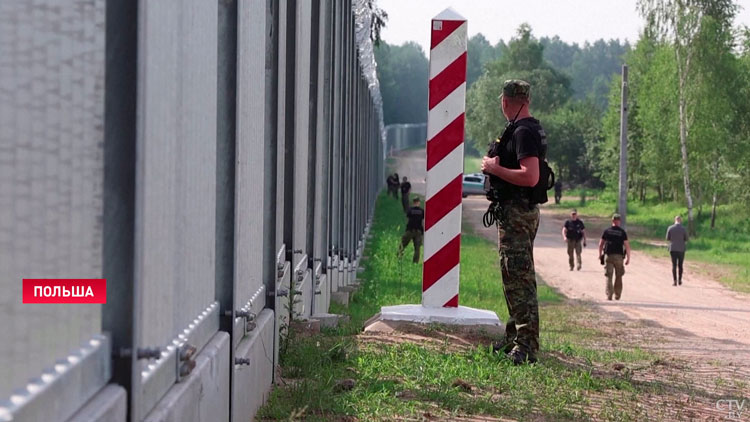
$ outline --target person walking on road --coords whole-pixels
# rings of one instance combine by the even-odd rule
[[[421,203],[420,198],[415,198],[413,201],[413,206],[407,210],[407,224],[405,232],[401,239],[401,244],[398,251],[399,258],[403,257],[403,252],[410,242],[413,242],[414,248],[413,263],[419,263],[420,248],[422,244],[424,229],[423,225],[424,215],[424,210],[420,207]]]
[[[569,259],[570,272],[574,270],[574,252],[577,259],[577,270],[581,271],[582,263],[582,246],[585,247],[586,243],[585,226],[582,220],[578,219],[577,210],[573,209],[571,213],[571,218],[565,221],[562,230],[562,235],[563,241],[567,243],[567,251]]]
[[[687,231],[682,224],[682,219],[679,215],[674,218],[674,224],[667,229],[666,238],[670,243],[669,248],[672,264],[673,286],[682,285],[683,265],[688,236]]]
[[[495,147],[500,150],[482,158],[481,171],[490,176],[492,189],[498,193],[496,202],[498,234],[498,244],[501,264],[503,288],[509,314],[504,341],[492,345],[496,352],[504,352],[514,365],[537,362],[536,355],[539,349],[539,320],[537,290],[533,256],[533,247],[539,224],[539,209],[532,193],[540,178],[540,162],[546,157],[547,139],[541,123],[531,115],[528,107],[530,103],[530,84],[521,80],[509,80],[504,83],[501,98],[502,112],[509,123]]]
[[[612,300],[613,293],[616,300],[620,299],[623,290],[622,277],[625,272],[624,265],[629,265],[631,251],[626,231],[620,227],[621,221],[621,216],[615,212],[612,218],[612,226],[604,230],[599,245],[599,254],[602,264],[605,265],[605,275],[606,281],[605,292],[608,300]],[[615,276],[614,287],[612,281],[613,271]]]
[[[402,198],[402,204],[404,212],[406,212],[410,209],[408,207],[409,201],[409,194],[411,190],[411,185],[408,181],[405,175],[401,184],[400,183],[400,187]]]

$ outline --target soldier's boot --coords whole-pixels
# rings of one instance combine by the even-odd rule
[[[506,336],[502,340],[497,342],[493,342],[492,347],[494,353],[499,353],[508,354],[512,350],[514,346],[513,339]]]
[[[524,364],[533,364],[537,362],[537,358],[533,355],[522,350],[516,347],[514,347],[506,356],[511,360],[513,364],[517,366]]]

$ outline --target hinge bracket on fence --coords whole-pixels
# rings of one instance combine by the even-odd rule
[[[196,357],[197,348],[191,344],[185,343],[177,349],[177,355],[178,359],[175,360],[177,365],[176,372],[177,376],[176,381],[181,382],[183,378],[188,376],[196,366],[195,355]]]

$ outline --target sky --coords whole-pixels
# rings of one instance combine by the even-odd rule
[[[507,43],[515,34],[519,25],[525,22],[531,25],[532,33],[538,38],[557,35],[565,42],[582,44],[586,41],[592,42],[602,38],[606,40],[613,39],[627,40],[634,43],[643,27],[643,21],[636,11],[636,0],[526,0],[522,1],[496,0],[377,0],[377,5],[389,14],[388,22],[381,35],[386,42],[399,45],[407,41],[415,41],[422,45],[424,51],[429,52],[430,20],[449,6],[468,20],[469,37],[481,32],[493,46],[500,38]],[[750,25],[750,0],[738,0],[741,8],[735,22]]]

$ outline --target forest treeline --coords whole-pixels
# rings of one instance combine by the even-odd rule
[[[467,141],[483,152],[489,142],[502,132],[505,120],[501,114],[499,94],[504,80],[514,78],[526,79],[532,86],[531,112],[545,125],[549,139],[548,158],[559,177],[568,186],[589,186],[616,189],[618,177],[621,87],[621,66],[627,63],[629,70],[629,134],[628,161],[630,198],[636,200],[677,201],[685,204],[691,229],[694,209],[705,205],[715,211],[718,204],[750,204],[750,28],[733,26],[739,4],[731,0],[637,0],[637,8],[644,20],[644,29],[634,46],[617,40],[601,40],[583,45],[569,44],[557,38],[536,38],[530,25],[521,25],[512,39],[491,44],[481,33],[471,37],[468,44],[467,95]],[[426,122],[428,58],[417,43],[396,46],[382,43],[376,52],[386,123]]]

